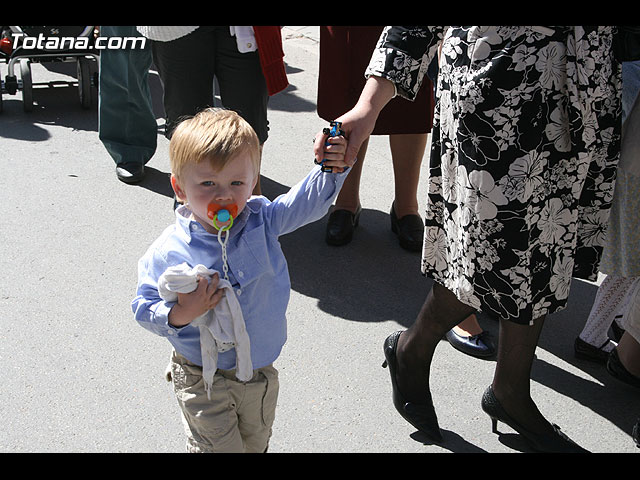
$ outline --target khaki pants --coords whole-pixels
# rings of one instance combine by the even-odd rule
[[[170,377],[182,414],[187,440],[187,451],[194,453],[202,452],[219,453],[257,453],[266,452],[271,434],[279,388],[278,371],[271,365],[255,370],[253,378],[245,383],[238,381],[235,376],[235,370],[217,370],[211,390],[211,400],[205,391],[201,367],[192,363],[175,351],[172,355],[170,367]]]

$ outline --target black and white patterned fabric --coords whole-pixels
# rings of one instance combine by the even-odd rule
[[[524,324],[565,307],[573,277],[595,281],[603,246],[616,175],[620,146],[621,81],[620,64],[614,59],[611,47],[615,27],[599,26],[545,27],[503,26],[495,27],[386,27],[366,74],[383,76],[395,82],[398,95],[412,99],[430,62],[441,45],[437,103],[434,117],[422,271],[455,293],[462,302],[498,318]]]

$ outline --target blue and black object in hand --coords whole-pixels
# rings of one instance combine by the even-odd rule
[[[330,128],[323,128],[323,134],[333,137],[337,136],[344,135],[345,132],[341,129],[343,123],[335,121],[331,121],[330,124]],[[332,172],[332,167],[324,166],[324,162],[326,159],[318,162],[317,159],[313,161],[317,164],[321,165],[321,172]],[[328,142],[324,145],[329,146]]]

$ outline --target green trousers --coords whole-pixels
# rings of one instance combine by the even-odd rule
[[[154,155],[157,144],[157,123],[153,112],[151,95],[148,80],[149,71],[152,61],[150,42],[148,40],[145,49],[104,49],[100,51],[99,76],[98,128],[99,138],[117,165],[129,163],[139,163],[144,165]],[[127,37],[140,36],[134,26],[100,26],[100,37]]]

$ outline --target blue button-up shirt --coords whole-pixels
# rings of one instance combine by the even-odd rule
[[[293,231],[324,216],[336,197],[348,173],[323,173],[317,165],[305,179],[272,202],[261,196],[253,196],[235,220],[229,232],[227,247],[229,280],[240,303],[251,345],[251,356],[254,369],[274,363],[286,340],[286,312],[290,294],[290,280],[287,263],[278,240],[279,236]],[[176,209],[176,222],[165,230],[139,261],[137,295],[131,303],[135,318],[145,328],[168,339],[176,351],[195,364],[202,365],[199,334],[199,329],[191,325],[178,328],[168,324],[168,313],[175,303],[162,301],[158,292],[158,280],[167,268],[186,262],[191,268],[200,263],[223,274],[221,248],[216,235],[206,231],[201,224],[191,218],[191,212],[185,205]],[[235,369],[235,349],[218,354],[218,369]]]

